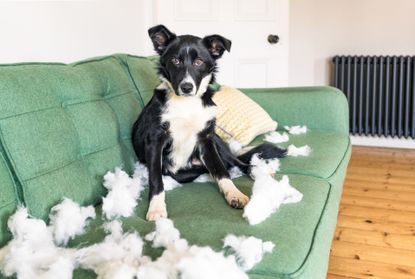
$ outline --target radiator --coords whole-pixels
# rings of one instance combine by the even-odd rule
[[[415,56],[336,56],[333,58],[334,68],[334,73],[333,86],[338,88],[346,95],[349,104],[350,118],[350,134],[357,135],[388,136],[403,138],[415,138]]]

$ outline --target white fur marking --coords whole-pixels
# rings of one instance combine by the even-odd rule
[[[212,74],[209,74],[202,79],[197,92],[196,91],[196,96],[201,96],[206,92],[211,79],[212,78]]]
[[[196,147],[197,139],[197,134],[206,127],[206,123],[214,118],[217,110],[215,106],[204,107],[200,98],[195,96],[177,96],[173,93],[166,104],[166,108],[162,116],[162,122],[169,122],[171,136],[173,140],[172,151],[170,155],[173,165],[169,170],[174,173],[181,168],[186,166],[192,153]]]
[[[184,78],[181,82],[180,82],[178,90],[180,95],[187,95],[194,96],[196,92],[196,85],[194,80],[188,72],[187,70],[185,77]],[[191,83],[193,86],[193,88],[191,92],[189,93],[185,93],[181,91],[180,85],[184,83]]]

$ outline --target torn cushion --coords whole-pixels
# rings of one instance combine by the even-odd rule
[[[277,122],[272,119],[264,109],[239,90],[223,85],[214,95],[213,100],[218,108],[216,125],[217,124],[216,132],[221,138],[227,142],[231,137],[243,145],[247,145],[257,136],[268,132],[273,131],[277,128]]]

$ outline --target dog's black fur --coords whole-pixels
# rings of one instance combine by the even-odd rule
[[[231,41],[219,35],[213,35],[202,38],[189,35],[177,36],[161,24],[148,30],[155,49],[160,56],[159,66],[158,70],[164,85],[155,89],[153,97],[140,114],[133,127],[132,134],[132,139],[135,151],[139,161],[147,165],[149,172],[149,199],[164,191],[162,175],[168,175],[181,183],[192,181],[202,174],[209,173],[217,180],[230,177],[228,171],[231,167],[238,166],[244,173],[249,173],[249,164],[253,154],[260,153],[262,158],[268,159],[286,156],[286,151],[270,144],[262,144],[239,156],[233,155],[228,146],[215,132],[215,118],[207,119],[204,128],[197,132],[197,139],[193,151],[187,160],[187,164],[176,170],[173,165],[172,150],[173,140],[172,133],[177,132],[172,130],[170,122],[162,120],[169,100],[174,94],[180,98],[200,98],[203,109],[215,106],[212,97],[215,92],[206,85],[214,82],[217,67],[216,60],[222,56],[225,50],[230,51]],[[236,202],[232,207],[243,207]]]

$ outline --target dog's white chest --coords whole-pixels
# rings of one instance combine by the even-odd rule
[[[169,130],[173,140],[172,149],[170,156],[173,163],[173,165],[169,171],[175,172],[179,169],[186,166],[192,153],[196,146],[198,133],[202,131],[206,127],[206,123],[211,120],[216,116],[216,106],[204,107],[200,98],[198,97],[189,97],[173,96],[167,102],[165,111],[162,115],[162,122],[169,122],[170,126]]]

